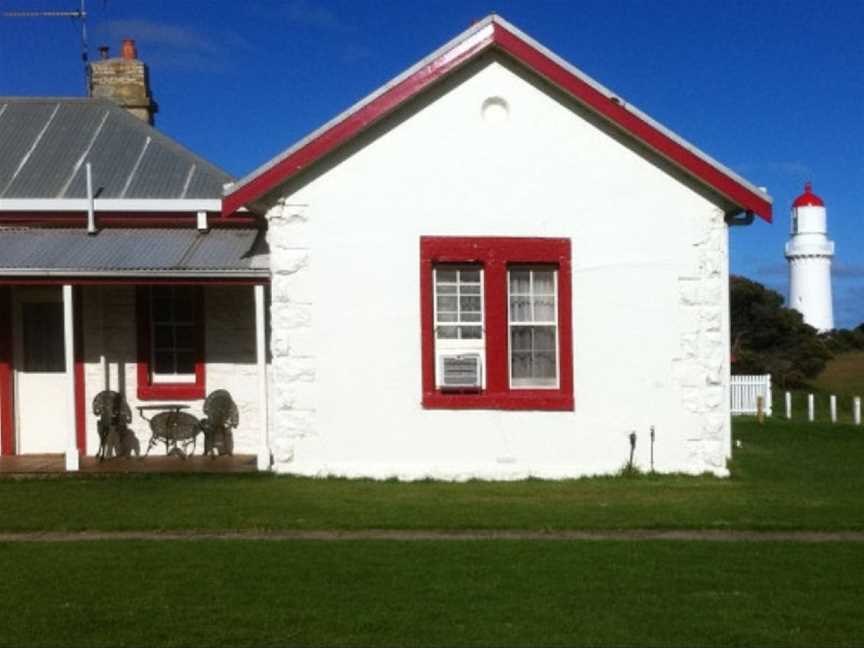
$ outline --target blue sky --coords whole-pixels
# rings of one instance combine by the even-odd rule
[[[784,292],[787,283],[783,246],[788,235],[789,205],[808,179],[828,206],[830,234],[837,244],[834,289],[837,326],[853,326],[864,321],[864,134],[864,3],[852,0],[808,1],[609,0],[461,2],[269,0],[88,0],[91,56],[103,42],[116,53],[123,36],[137,39],[140,57],[149,64],[153,90],[160,107],[156,126],[235,175],[244,175],[493,10],[662,123],[758,185],[767,187],[775,200],[775,224],[759,223],[732,231],[732,270]],[[80,95],[85,91],[79,57],[79,31],[70,19],[41,20],[0,18],[0,95]],[[79,0],[0,0],[0,9],[74,9]]]

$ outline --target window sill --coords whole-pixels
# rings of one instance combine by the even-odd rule
[[[202,385],[186,383],[156,383],[158,384],[139,385],[138,390],[138,399],[143,401],[162,400],[199,400],[205,398],[205,387]]]
[[[559,391],[522,389],[501,393],[453,393],[436,391],[424,393],[422,405],[426,409],[472,409],[570,411],[574,411],[574,399],[572,395],[563,394]]]

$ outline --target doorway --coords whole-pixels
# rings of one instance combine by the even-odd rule
[[[67,400],[68,378],[65,365],[63,305],[61,287],[18,287],[14,293],[14,351],[17,454],[61,453],[65,450],[68,426],[75,424]]]

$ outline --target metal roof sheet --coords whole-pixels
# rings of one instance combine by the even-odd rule
[[[214,229],[204,233],[192,229],[112,228],[90,235],[83,229],[0,228],[0,275],[133,275],[192,276],[201,275],[250,276],[269,275],[269,253],[263,231],[256,229]]]
[[[86,198],[85,161],[92,164],[95,195],[102,199],[138,198],[151,199],[221,199],[223,185],[232,177],[108,100],[88,98],[0,98],[0,199],[43,199]]]

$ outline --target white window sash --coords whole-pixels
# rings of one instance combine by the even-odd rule
[[[515,266],[507,269],[507,278],[508,350],[507,364],[508,368],[508,382],[510,389],[517,390],[535,389],[554,390],[560,389],[560,345],[558,319],[559,304],[558,299],[558,282],[559,272],[557,268],[538,266]],[[526,382],[534,379],[528,378],[518,378],[519,384],[514,383],[512,372],[513,351],[512,332],[513,327],[525,327],[530,328],[553,327],[555,346],[554,350],[555,366],[555,377],[554,384],[541,384]],[[553,313],[556,320],[544,321],[533,321],[534,313],[534,300],[536,296],[534,292],[534,275],[536,271],[553,273]],[[513,321],[511,309],[511,300],[513,296],[529,298],[532,321]],[[511,272],[515,269],[529,272],[529,293],[511,293]]]

